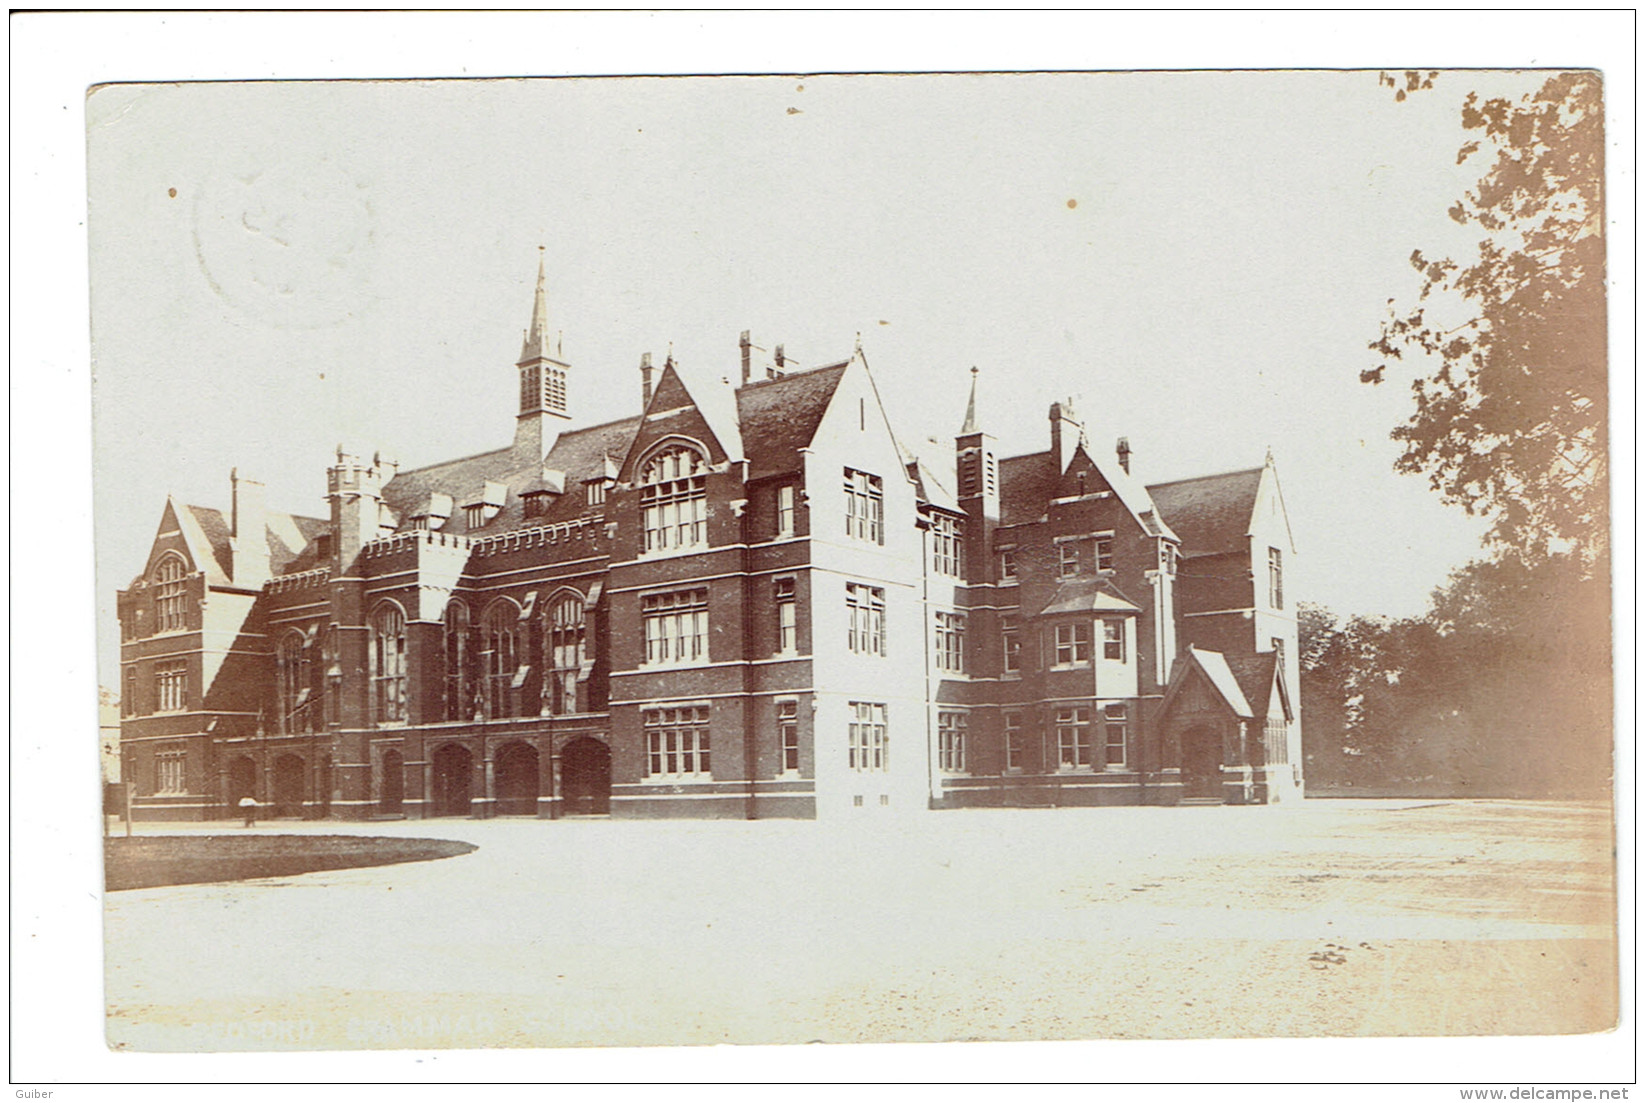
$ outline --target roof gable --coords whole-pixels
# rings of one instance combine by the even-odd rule
[[[1188,555],[1216,554],[1243,550],[1252,528],[1253,516],[1265,468],[1254,468],[1150,486],[1148,490],[1162,517],[1182,537],[1184,553]]]
[[[1213,691],[1213,696],[1221,701],[1236,718],[1251,719],[1254,714],[1223,654],[1190,646],[1179,659],[1161,705],[1161,715],[1169,710],[1185,686],[1194,680],[1199,679]]]
[[[842,363],[748,384],[738,389],[736,395],[740,425],[749,462],[749,479],[800,470],[799,450],[811,446],[817,429],[848,365]]]

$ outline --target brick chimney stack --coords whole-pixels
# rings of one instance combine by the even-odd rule
[[[642,409],[649,406],[653,390],[653,370],[651,353],[647,352],[642,354],[640,365],[642,384]]]
[[[1116,456],[1121,467],[1128,475],[1130,472],[1130,459],[1132,451],[1127,437],[1119,437],[1116,446]]]
[[[1050,450],[1058,464],[1058,474],[1065,472],[1080,441],[1083,427],[1078,420],[1071,399],[1051,404],[1049,411],[1050,429]]]
[[[746,386],[751,382],[752,372],[752,354],[751,333],[748,329],[740,333],[739,341],[741,364],[741,383]]]
[[[240,477],[235,468],[231,473],[231,576],[236,586],[259,587],[270,577],[269,551],[266,530],[267,521],[265,488],[262,483]]]

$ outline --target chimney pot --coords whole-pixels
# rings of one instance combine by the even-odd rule
[[[1116,446],[1116,453],[1120,466],[1126,473],[1130,473],[1130,459],[1132,451],[1127,437],[1119,437]]]

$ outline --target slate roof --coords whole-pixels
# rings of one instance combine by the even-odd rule
[[[200,568],[206,570],[208,574],[221,575],[213,581],[227,581],[232,570],[232,553],[229,542],[231,534],[229,523],[221,511],[213,508],[189,505],[183,508],[189,517],[196,524],[215,563],[217,571],[212,573],[208,564],[196,564]]]
[[[1182,537],[1184,555],[1214,554],[1242,548],[1248,535],[1264,467],[1249,469],[1155,485],[1147,488],[1162,518]]]
[[[279,574],[305,570],[321,564],[313,561],[317,552],[315,538],[329,529],[329,521],[322,519],[269,511],[266,515],[265,532],[270,558],[271,573]],[[223,511],[209,507],[186,505],[177,510],[180,522],[194,529],[191,547],[209,552],[211,562],[198,564],[208,575],[213,585],[230,584],[232,567],[231,526]]]
[[[1278,653],[1274,651],[1224,655],[1226,662],[1248,701],[1252,704],[1258,715],[1266,716],[1269,701],[1273,688]],[[1289,714],[1289,701],[1285,700],[1286,710]]]
[[[1054,497],[1061,474],[1051,453],[1047,452],[1004,458],[999,463],[1001,510],[1001,524],[1007,526],[1034,522],[1044,515],[1047,503]]]
[[[737,390],[739,422],[751,479],[799,469],[798,450],[810,445],[822,417],[848,365],[847,361],[815,369],[789,374],[776,379],[753,382]]]
[[[396,516],[407,522],[422,511],[432,493],[448,494],[455,502],[451,515],[439,531],[457,534],[468,534],[464,505],[479,502],[487,482],[503,483],[508,490],[502,510],[475,533],[487,535],[508,530],[554,523],[581,517],[587,510],[582,481],[605,474],[607,454],[622,456],[628,448],[641,419],[637,416],[562,433],[544,462],[520,465],[510,447],[398,473],[384,488],[383,501]],[[525,518],[520,493],[540,484],[543,468],[565,473],[565,490],[543,515]]]
[[[1238,717],[1248,719],[1255,715],[1225,656],[1219,652],[1203,650],[1190,646],[1186,651],[1191,659],[1196,662],[1212,684]]]
[[[1044,616],[1084,612],[1140,612],[1139,607],[1128,599],[1106,579],[1073,579],[1059,583],[1048,603],[1037,615]]]

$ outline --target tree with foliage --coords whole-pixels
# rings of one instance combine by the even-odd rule
[[[1587,573],[1603,573],[1608,543],[1607,407],[1602,88],[1598,72],[1557,74],[1518,102],[1469,94],[1461,111],[1464,130],[1480,133],[1458,151],[1459,165],[1484,150],[1496,153],[1489,169],[1449,212],[1453,220],[1485,231],[1473,258],[1461,261],[1414,252],[1410,261],[1423,278],[1417,304],[1403,313],[1393,305],[1372,348],[1382,361],[1361,374],[1363,382],[1380,383],[1412,354],[1416,412],[1392,434],[1405,445],[1396,469],[1425,475],[1446,501],[1493,520],[1488,538],[1497,550],[1532,562],[1568,551],[1577,554]],[[1406,81],[1409,91],[1432,86],[1432,73],[1426,83]]]

